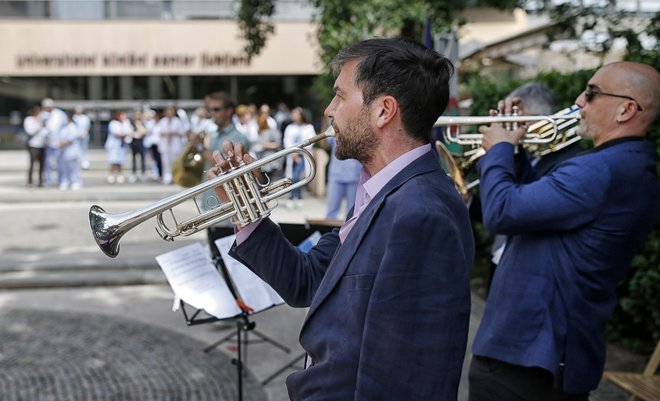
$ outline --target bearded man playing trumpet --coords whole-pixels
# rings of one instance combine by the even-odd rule
[[[484,224],[493,233],[508,235],[508,241],[493,280],[483,317],[473,345],[473,357],[470,369],[470,400],[588,400],[589,392],[597,387],[603,371],[605,356],[605,325],[616,303],[616,286],[625,276],[634,255],[656,222],[660,201],[660,190],[656,173],[655,146],[643,140],[647,130],[658,114],[660,102],[660,73],[650,66],[631,62],[616,62],[598,69],[576,101],[580,111],[579,135],[594,142],[594,148],[556,165],[551,172],[540,178],[534,176],[523,152],[514,158],[514,147],[527,131],[524,125],[511,133],[497,124],[479,127],[483,137],[482,146],[487,152],[478,163]],[[498,106],[508,113],[515,103],[507,100]]]
[[[308,367],[287,377],[288,394],[294,400],[456,400],[466,344],[470,310],[469,277],[474,254],[473,241],[467,210],[449,178],[440,168],[440,161],[430,145],[432,125],[448,104],[448,80],[454,69],[447,59],[417,43],[402,40],[372,39],[356,43],[341,51],[333,63],[338,74],[334,88],[336,95],[324,112],[336,132],[336,154],[339,159],[355,158],[363,165],[354,208],[341,228],[324,235],[308,253],[303,253],[287,241],[277,225],[266,218],[240,229],[231,253],[266,281],[292,306],[311,307],[300,333],[300,343],[309,355]],[[225,153],[232,163],[253,161],[242,146],[225,143]],[[225,170],[230,163],[216,152],[217,168]]]

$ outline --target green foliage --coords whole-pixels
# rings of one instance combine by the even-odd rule
[[[621,11],[616,11],[617,0],[605,0],[597,2],[566,2],[554,4],[546,1],[543,10],[548,11],[554,24],[547,32],[549,44],[556,39],[564,38],[591,37],[590,41],[583,41],[584,50],[600,55],[602,61],[612,47],[613,39],[619,37],[615,32],[623,25],[628,13]]]
[[[417,40],[421,40],[427,15],[431,20],[433,33],[447,32],[452,25],[459,23],[457,19],[458,13],[467,7],[488,6],[504,9],[511,9],[519,4],[519,0],[367,0],[356,1],[336,0],[307,0],[310,4],[317,8],[319,14],[315,16],[318,27],[317,37],[320,48],[320,59],[325,67],[324,71],[318,78],[315,87],[320,104],[332,99],[332,73],[329,67],[332,60],[339,50],[352,43],[371,37],[405,37]],[[259,54],[274,29],[270,19],[274,11],[274,0],[241,0],[237,18],[243,37],[248,42],[244,50],[251,56]]]
[[[274,27],[270,19],[275,9],[273,0],[241,0],[237,16],[239,27],[247,43],[244,49],[250,57],[258,55],[266,43],[268,36],[274,32]]]
[[[468,98],[472,98],[473,102],[469,114],[472,115],[488,115],[489,110],[495,108],[498,100],[504,98],[517,87],[531,81],[543,82],[554,93],[557,110],[573,105],[576,99],[586,86],[589,79],[594,73],[596,69],[580,70],[565,74],[555,71],[541,73],[530,79],[503,79],[474,72],[469,72],[460,77],[464,84],[464,91]]]
[[[405,37],[416,40],[421,40],[426,16],[430,16],[433,33],[447,32],[456,21],[457,13],[465,8],[476,4],[484,6],[488,5],[503,8],[509,8],[516,4],[518,0],[481,0],[469,2],[458,0],[369,0],[357,1],[335,0],[309,0],[318,9],[320,14],[316,17],[319,27],[317,36],[320,47],[320,58],[326,67],[325,71],[318,79],[317,92],[320,97],[329,101],[332,97],[332,85],[331,72],[329,67],[332,60],[339,50],[352,43],[371,37]]]
[[[608,327],[608,336],[630,348],[640,352],[652,352],[654,346],[660,337],[660,269],[660,223],[656,226],[632,262],[631,271],[628,278],[618,287],[619,302]],[[625,60],[646,63],[660,70],[660,42],[656,41],[655,46],[649,49],[643,49],[638,36],[629,30],[622,30],[617,33],[628,40],[628,46]],[[656,151],[657,171],[660,176],[660,122],[657,118],[648,130],[647,139],[656,144]],[[660,38],[660,11],[651,20],[644,32],[650,37]]]
[[[642,47],[638,36],[628,31],[623,30],[618,32],[628,40],[628,51],[624,60],[640,62],[653,66],[656,70],[660,70],[660,41],[656,39],[660,38],[660,11],[654,15],[644,32],[647,36],[652,38],[656,38],[655,44],[654,48],[646,49]],[[660,177],[660,119],[656,118],[655,122],[651,126],[647,135],[649,140],[656,144],[656,157],[658,161],[657,172]]]
[[[619,302],[608,327],[608,338],[619,342],[628,347],[640,352],[647,352],[652,351],[654,345],[660,337],[660,290],[660,226],[657,226],[632,262],[629,278],[620,285],[618,289]]]
[[[578,97],[585,88],[588,81],[591,77],[595,73],[596,69],[588,69],[586,70],[579,70],[566,74],[564,74],[554,71],[539,74],[535,79],[547,85],[552,90],[555,97],[555,103],[558,110],[573,105]]]
[[[471,98],[473,102],[470,108],[469,115],[476,116],[488,116],[489,110],[497,108],[497,101],[506,97],[508,93],[525,82],[522,80],[508,80],[498,79],[492,76],[479,74],[478,72],[470,72],[458,78],[465,84],[464,92],[467,98]]]
[[[654,48],[644,49],[641,44],[639,36],[629,30],[617,30],[616,33],[618,36],[626,38],[628,45],[628,50],[625,59],[631,61],[635,61],[645,63],[655,67],[657,70],[660,66],[660,43],[656,40]],[[660,38],[660,12],[657,12],[644,30],[644,32],[649,38]]]

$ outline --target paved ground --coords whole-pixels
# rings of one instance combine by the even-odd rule
[[[188,326],[181,312],[172,312],[172,292],[155,261],[155,256],[192,242],[205,242],[201,233],[171,244],[160,240],[151,221],[136,227],[123,237],[120,255],[112,260],[99,250],[91,236],[87,216],[90,205],[97,203],[111,213],[129,211],[181,190],[151,182],[117,185],[105,185],[105,167],[103,151],[92,151],[92,169],[84,172],[84,188],[78,191],[62,191],[52,188],[25,188],[26,151],[0,151],[0,226],[4,230],[0,243],[0,400],[237,400],[237,374],[231,360],[236,357],[235,335],[204,353],[205,348],[235,333],[235,324],[221,322]],[[302,351],[297,342],[298,333],[307,310],[282,305],[252,316],[257,330],[249,333],[246,366],[249,372],[244,379],[244,400],[287,401],[284,380],[290,369],[262,384],[290,362],[298,362]],[[324,217],[324,200],[308,196],[302,210],[288,210],[281,205],[272,216],[278,222],[298,223]],[[627,399],[626,394],[604,383],[591,400],[615,401]],[[484,302],[474,296],[470,337],[479,323]],[[459,400],[467,400],[466,378],[464,374]],[[193,214],[194,205],[181,206],[182,215]],[[277,344],[262,341],[264,336]]]
[[[125,401],[208,400],[233,399],[237,393],[235,384],[236,370],[231,365],[229,357],[222,353],[203,353],[203,344],[184,335],[127,319],[116,317],[109,319],[101,315],[68,311],[62,312],[8,309],[0,312],[0,323],[3,341],[3,355],[0,361],[0,369],[3,373],[2,384],[2,399],[7,401],[51,399],[56,400],[121,400]],[[258,381],[250,374],[245,377],[244,400],[263,400],[265,395]]]

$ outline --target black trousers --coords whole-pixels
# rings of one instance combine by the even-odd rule
[[[155,162],[158,170],[159,178],[163,178],[162,160],[161,157],[160,153],[158,149],[158,145],[155,144],[151,146],[151,153],[153,161]]]
[[[30,157],[30,161],[28,175],[28,185],[33,185],[33,177],[34,167],[36,163],[38,166],[37,172],[38,174],[38,186],[43,186],[44,171],[45,163],[45,148],[28,147]]]
[[[490,358],[473,356],[469,372],[469,401],[588,401],[589,393],[576,394],[563,392],[554,388],[553,384],[554,380],[552,374],[544,369],[533,367],[523,367],[506,363]]]
[[[137,158],[140,157],[140,170],[141,174],[145,174],[146,170],[145,155],[145,151],[143,145],[143,138],[137,138],[132,141],[130,145],[132,152],[132,172],[134,175],[137,174]]]

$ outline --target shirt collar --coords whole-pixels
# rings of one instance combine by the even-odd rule
[[[592,148],[582,152],[580,152],[580,155],[599,152],[610,147],[617,145],[621,143],[639,141],[643,141],[644,139],[643,137],[635,136],[630,136],[628,137],[622,137],[607,141],[598,146]]]
[[[430,144],[424,144],[403,154],[387,165],[374,176],[370,176],[368,171],[363,167],[361,171],[360,183],[364,182],[364,187],[369,199],[373,199],[389,181],[411,163],[432,149]]]

